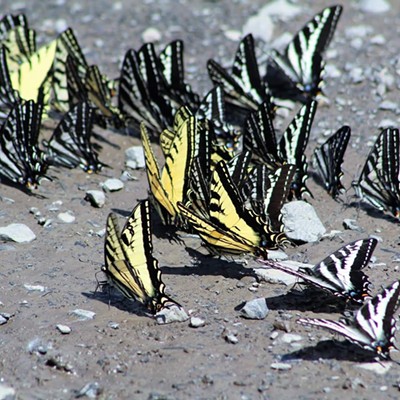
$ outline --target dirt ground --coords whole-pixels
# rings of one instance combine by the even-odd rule
[[[155,224],[154,246],[169,293],[190,312],[206,321],[205,326],[195,329],[186,322],[161,326],[143,313],[143,309],[113,293],[96,292],[96,275],[102,266],[104,238],[95,234],[104,228],[107,215],[112,210],[124,216],[148,193],[145,170],[131,171],[137,180],[127,181],[123,190],[107,194],[106,206],[98,210],[84,200],[86,189],[96,189],[109,177],[119,177],[124,169],[124,149],[141,142],[120,132],[95,128],[102,136],[100,159],[112,167],[97,175],[87,175],[81,170],[51,169],[52,182],[43,181],[37,193],[43,197],[29,196],[14,188],[0,184],[0,227],[16,222],[27,224],[38,237],[30,244],[0,243],[0,312],[14,315],[0,330],[0,383],[15,390],[17,399],[71,399],[84,394],[80,391],[87,383],[93,386],[85,395],[104,399],[348,399],[399,399],[400,368],[391,362],[383,374],[371,355],[322,330],[309,330],[294,323],[298,316],[319,316],[337,319],[341,315],[322,299],[291,291],[291,287],[257,281],[252,269],[258,264],[250,259],[248,265],[207,257],[200,240],[182,235],[185,246],[160,238],[163,227]],[[350,182],[357,177],[381,125],[399,123],[398,86],[400,82],[399,23],[400,3],[391,0],[391,10],[383,14],[368,14],[358,10],[355,1],[345,2],[342,17],[327,55],[328,63],[338,76],[328,76],[325,92],[331,103],[318,109],[310,139],[308,154],[312,152],[320,138],[346,124],[352,126],[352,136],[344,161],[344,182],[349,191],[338,201],[334,201],[311,177],[307,183],[315,198],[310,200],[328,231],[338,230],[342,233],[332,238],[286,250],[293,260],[315,263],[348,241],[373,235],[380,238],[373,264],[366,269],[375,291],[399,278],[399,226],[392,219],[358,206]],[[186,0],[141,1],[24,1],[0,0],[0,13],[24,11],[41,42],[55,38],[55,27],[65,25],[73,28],[90,63],[96,63],[111,76],[117,76],[121,60],[128,48],[140,48],[145,28],[154,27],[160,32],[162,45],[176,38],[184,38],[188,81],[203,95],[211,88],[205,67],[208,57],[230,64],[238,43],[223,35],[227,30],[240,30],[248,18],[264,5],[264,1],[222,0],[190,2]],[[302,13],[287,22],[275,21],[274,39],[286,31],[294,33],[313,15],[331,2],[300,0],[293,2],[302,7]],[[271,311],[263,321],[243,319],[235,309],[239,304],[257,297],[265,297]],[[84,309],[97,313],[92,320],[80,321],[69,313],[76,309]],[[30,210],[34,206],[46,217],[54,220],[49,227],[40,226]],[[57,220],[57,213],[71,210],[77,219],[68,225]],[[345,218],[355,219],[362,232],[345,230],[342,223]],[[71,334],[63,335],[55,328],[58,323],[72,328]],[[224,339],[228,331],[239,339],[235,345]],[[23,285],[42,285],[45,291],[30,291]],[[282,327],[301,337],[298,341],[287,335]],[[348,29],[363,26],[361,35]],[[396,107],[384,107],[385,100],[393,101]],[[382,90],[382,80],[387,82],[387,90]],[[54,210],[54,202],[59,201],[58,210]]]

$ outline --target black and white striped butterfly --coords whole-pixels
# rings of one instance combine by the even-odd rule
[[[377,240],[373,238],[369,238],[352,242],[342,247],[311,268],[302,268],[297,271],[291,268],[281,264],[266,260],[261,262],[272,268],[280,270],[297,277],[301,278],[306,283],[338,296],[343,297],[354,302],[361,303],[369,296],[369,289],[370,283],[368,278],[362,270],[369,262],[377,244]]]
[[[285,98],[305,102],[314,97],[320,92],[322,84],[322,75],[324,67],[323,54],[330,42],[332,38],[342,11],[342,6],[338,5],[326,8],[314,16],[295,36],[285,49],[283,55],[273,50],[267,65],[267,71],[264,78],[268,85],[274,97]]]
[[[260,163],[264,163],[270,166],[274,169],[278,166],[286,163],[296,165],[296,171],[291,190],[290,197],[294,196],[299,199],[306,193],[313,196],[305,184],[308,177],[307,171],[308,165],[305,152],[317,106],[317,101],[312,101],[302,107],[284,132],[279,142],[277,141],[275,129],[272,121],[271,108],[267,102],[263,103],[256,112],[251,113],[246,121],[246,128],[243,135],[243,144],[245,149],[250,150]]]
[[[98,159],[97,154],[93,147],[90,140],[92,135],[94,111],[86,101],[77,104],[66,113],[54,131],[52,136],[49,141],[43,143],[47,148],[48,162],[54,165],[72,168],[79,166],[86,172],[90,173],[100,171],[105,164],[101,163]]]
[[[257,110],[258,106],[266,100],[270,101],[270,94],[268,88],[261,79],[256,58],[254,44],[254,37],[250,34],[242,39],[237,50],[231,72],[230,73],[218,63],[211,59],[207,63],[208,73],[214,85],[221,85],[225,93],[227,102],[242,109],[249,110]]]
[[[323,184],[326,190],[335,198],[341,193],[345,192],[345,189],[341,182],[341,178],[343,175],[341,168],[341,164],[343,163],[343,159],[351,134],[351,130],[349,126],[343,126],[335,133],[323,144],[314,151],[314,168],[316,168],[323,181]]]
[[[352,183],[357,196],[379,210],[384,211],[389,210],[396,218],[400,218],[400,134],[398,129],[388,128],[381,132],[375,143],[373,148],[368,156],[358,181]]]
[[[342,335],[350,341],[366,349],[374,352],[384,359],[390,359],[390,350],[394,348],[396,325],[396,321],[394,315],[398,307],[398,302],[400,291],[400,281],[395,281],[380,293],[365,303],[360,309],[356,311],[354,317],[337,321],[313,318],[300,318],[296,322],[302,325],[321,327]]]
[[[44,152],[39,146],[38,141],[38,137],[40,129],[43,109],[43,102],[36,103],[32,100],[14,106],[0,130],[0,176],[12,182],[25,186],[29,189],[36,188],[42,178],[46,178],[46,173],[48,166]]]

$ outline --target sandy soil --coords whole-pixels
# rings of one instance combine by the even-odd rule
[[[164,227],[155,224],[154,251],[160,262],[169,293],[189,311],[206,320],[206,326],[196,329],[189,327],[189,322],[160,326],[144,314],[142,308],[123,299],[117,294],[95,293],[96,277],[103,263],[103,239],[95,233],[104,228],[107,215],[112,209],[124,216],[148,193],[145,171],[133,171],[136,180],[127,182],[122,192],[108,193],[105,207],[97,210],[84,201],[86,189],[95,189],[108,177],[119,177],[124,168],[124,148],[140,143],[138,139],[110,130],[95,129],[104,139],[100,159],[112,167],[96,175],[86,175],[80,170],[51,169],[54,182],[44,182],[38,191],[42,198],[26,195],[12,187],[0,186],[0,226],[17,221],[28,225],[38,236],[31,244],[0,243],[0,312],[14,314],[7,324],[0,327],[0,383],[15,388],[17,399],[72,399],[86,384],[98,382],[98,398],[107,399],[339,399],[395,399],[399,397],[400,369],[394,364],[383,374],[365,369],[373,357],[323,331],[306,329],[293,323],[297,316],[323,316],[337,319],[339,314],[317,297],[293,293],[290,287],[258,282],[252,271],[257,262],[250,260],[247,266],[206,256],[199,240],[183,236],[184,246],[159,237]],[[209,57],[231,63],[237,43],[226,38],[223,31],[241,28],[249,16],[263,5],[264,1],[198,1],[194,7],[187,1],[131,1],[19,1],[1,0],[1,13],[24,11],[43,42],[54,37],[54,21],[73,27],[90,63],[97,63],[112,76],[117,75],[119,64],[125,52],[142,44],[141,34],[150,25],[162,33],[162,45],[177,37],[185,39],[188,80],[203,94],[210,88],[204,65]],[[317,111],[309,147],[310,154],[324,133],[338,129],[344,122],[354,129],[344,164],[346,188],[357,177],[382,120],[399,121],[398,106],[394,111],[378,109],[383,100],[398,101],[399,24],[400,5],[392,1],[391,11],[384,14],[366,14],[356,9],[353,1],[347,3],[328,55],[329,64],[336,67],[341,76],[327,79],[326,93],[332,103]],[[373,265],[366,269],[376,290],[398,278],[399,252],[399,227],[392,219],[356,206],[351,188],[339,203],[334,201],[310,177],[309,186],[315,198],[310,200],[328,231],[341,230],[341,234],[332,239],[287,250],[292,259],[315,263],[350,240],[375,235],[381,238]],[[302,14],[288,22],[276,22],[274,38],[286,31],[294,33],[315,13],[331,3],[301,0]],[[242,302],[257,297],[265,297],[271,310],[264,321],[243,320],[235,309]],[[382,97],[377,94],[378,75],[393,75],[394,84]],[[372,31],[353,42],[346,29],[367,24]],[[50,227],[39,226],[30,210],[36,206],[45,217],[54,219]],[[96,312],[94,320],[80,321],[69,313],[78,308]],[[77,218],[71,225],[57,222],[57,214],[70,209]],[[343,218],[355,218],[363,232],[343,230]],[[303,337],[299,342],[285,343],[283,327]],[[360,67],[364,75],[360,83],[354,84],[349,73]],[[73,331],[63,336],[56,328],[57,323],[68,325]],[[228,331],[237,335],[238,344],[228,343],[224,337]],[[45,292],[28,291],[23,285],[43,285]],[[273,363],[284,362],[288,369],[276,370]],[[383,44],[374,44],[374,36],[383,35]],[[51,210],[51,204],[62,201],[58,211]]]

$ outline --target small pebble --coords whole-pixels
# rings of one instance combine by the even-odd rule
[[[360,0],[359,3],[359,7],[362,11],[370,13],[384,13],[390,10],[390,4],[385,0]]]
[[[189,326],[195,328],[197,328],[205,326],[205,320],[202,319],[198,317],[191,317]]]
[[[185,310],[182,307],[178,306],[172,306],[167,308],[166,308],[159,312],[155,315],[155,318],[158,324],[163,325],[161,324],[166,324],[174,322],[181,322],[185,321],[189,319],[189,317]]]
[[[60,213],[57,216],[58,220],[65,223],[72,223],[74,222],[76,218],[75,217],[70,210],[66,212]]]
[[[106,201],[106,197],[103,191],[97,190],[87,190],[86,193],[85,200],[89,201],[92,206],[99,208],[103,207]]]
[[[344,219],[343,222],[343,227],[348,230],[352,230],[362,232],[363,230],[357,223],[357,221],[353,219]]]
[[[157,42],[161,40],[162,36],[161,32],[156,28],[154,27],[149,27],[141,35],[143,42],[147,43],[149,42],[153,42],[151,43]]]
[[[116,178],[111,178],[102,183],[102,188],[107,192],[112,192],[121,190],[124,186],[124,183],[120,180]]]
[[[79,318],[81,320],[90,320],[95,318],[96,313],[91,311],[80,309],[74,309],[70,314],[75,316]]]
[[[24,284],[24,288],[28,290],[29,291],[36,291],[43,292],[47,289],[43,286],[39,285],[34,285]]]
[[[143,148],[142,146],[134,146],[127,148],[125,151],[125,158],[126,166],[132,169],[138,169],[145,168],[145,159],[144,155]]]
[[[3,325],[7,323],[8,321],[8,319],[1,315],[0,316],[0,325]]]
[[[269,366],[273,369],[278,370],[288,370],[292,369],[292,365],[283,363],[273,363]]]
[[[27,226],[23,224],[19,223],[13,223],[4,227],[0,227],[0,240],[9,241],[13,241],[19,243],[28,243],[36,239],[36,236],[32,230]]]
[[[240,310],[240,313],[242,317],[250,319],[262,320],[266,317],[269,311],[265,298],[259,298],[246,302],[244,305]]]
[[[56,327],[60,333],[64,334],[68,334],[71,333],[71,328],[65,325],[59,324],[57,325],[56,326]]]
[[[0,383],[0,400],[14,400],[16,395],[16,392],[14,388],[5,385]]]
[[[109,322],[108,325],[110,328],[115,330],[119,329],[119,324],[115,322]]]
[[[102,391],[102,390],[98,382],[91,382],[82,387],[75,395],[74,397],[76,398],[87,397],[91,399],[95,399],[98,398]]]

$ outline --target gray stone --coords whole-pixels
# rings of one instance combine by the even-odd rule
[[[94,312],[82,309],[74,309],[70,314],[79,318],[79,320],[90,320],[95,318],[96,313]]]
[[[106,199],[105,193],[103,191],[97,190],[87,190],[86,193],[85,200],[89,201],[92,206],[99,208],[103,207],[105,203]]]
[[[264,40],[266,42],[270,42],[272,38],[274,26],[272,20],[270,16],[266,10],[269,11],[263,6],[257,14],[250,17],[246,22],[243,27],[242,32],[243,36],[247,35],[247,34],[251,33],[255,38]]]
[[[390,370],[393,363],[391,362],[386,362],[380,361],[378,362],[372,362],[368,363],[356,364],[355,367],[370,371],[375,373],[381,375],[385,374]]]
[[[386,12],[390,10],[390,4],[385,0],[360,0],[359,3],[359,9],[365,12],[372,13],[382,13]]]
[[[289,364],[283,363],[273,363],[269,366],[273,369],[278,370],[289,370],[293,367]]]
[[[155,315],[156,322],[161,325],[162,324],[166,324],[176,322],[181,322],[185,321],[189,319],[189,317],[185,310],[181,307],[176,305],[173,305],[162,310]]]
[[[36,291],[43,292],[47,289],[44,286],[40,285],[34,285],[24,284],[24,288],[28,290],[29,291]]]
[[[355,67],[349,71],[349,76],[353,84],[357,84],[363,82],[364,78],[364,72],[362,68],[360,67]]]
[[[66,211],[68,212],[63,212],[58,214],[57,217],[61,222],[68,223],[73,223],[75,220],[76,219],[72,212],[73,211]]]
[[[201,318],[197,317],[191,317],[189,326],[195,328],[201,327],[205,326],[205,320]]]
[[[317,242],[323,234],[325,234],[326,230],[316,213],[313,207],[309,204],[301,200],[299,201],[293,201],[285,204],[282,208],[282,215],[285,228],[285,232],[290,239],[306,242]]]
[[[301,7],[295,5],[291,2],[284,0],[277,0],[267,3],[259,12],[259,14],[271,16],[279,19],[285,21],[289,20],[293,18],[302,12]]]
[[[265,318],[267,315],[269,311],[265,298],[258,298],[253,300],[252,300],[245,303],[245,305],[241,308],[240,312],[241,314],[244,318],[261,320]]]
[[[143,42],[147,43],[150,42],[157,42],[161,40],[162,36],[161,32],[156,28],[154,27],[149,27],[141,35]]]
[[[102,390],[98,382],[91,382],[82,387],[75,395],[74,397],[77,398],[86,397],[92,399],[96,399],[101,394]]]
[[[394,102],[389,100],[383,100],[379,105],[379,109],[383,110],[387,110],[395,112],[396,111],[398,106],[397,103]]]
[[[289,344],[303,340],[303,338],[301,335],[290,333],[285,333],[280,336],[278,341],[282,343]]]
[[[0,400],[14,400],[16,397],[16,392],[14,388],[7,386],[3,384],[0,384]]]
[[[284,251],[280,250],[269,250],[268,253],[268,259],[271,260],[284,260],[288,259],[288,256]]]
[[[3,325],[7,323],[8,321],[8,319],[1,315],[0,316],[0,325]]]
[[[63,334],[67,334],[71,333],[71,328],[68,326],[60,324],[56,325],[57,330],[61,333]]]
[[[27,226],[23,224],[19,223],[13,223],[5,227],[0,227],[0,240],[9,241],[13,241],[19,243],[27,243],[32,241],[37,238],[33,231]]]
[[[223,32],[225,37],[229,40],[236,42],[239,42],[242,37],[242,32],[238,31],[240,30],[228,29]]]
[[[143,148],[142,146],[133,146],[125,150],[125,158],[126,164],[129,168],[134,169],[146,168],[145,167],[145,159],[144,155]]]
[[[120,180],[116,178],[111,178],[102,183],[102,187],[104,191],[111,192],[118,191],[124,188],[124,183]]]

